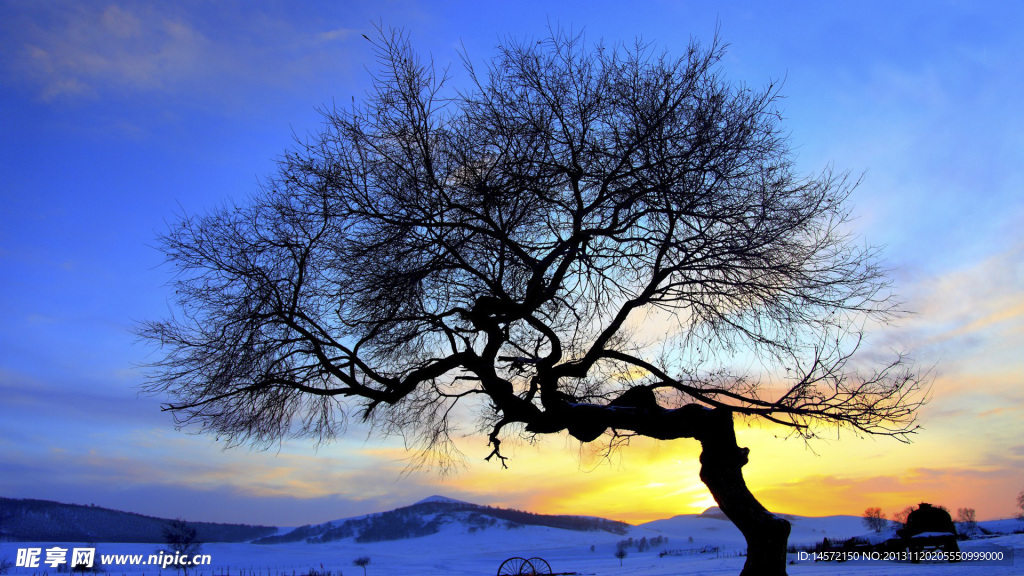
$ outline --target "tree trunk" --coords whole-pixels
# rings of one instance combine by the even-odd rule
[[[698,439],[702,445],[700,478],[708,488],[724,514],[739,528],[747,543],[747,555],[741,576],[786,576],[786,550],[791,527],[788,521],[771,513],[758,502],[748,489],[742,476],[742,468],[748,461],[749,449],[737,446],[731,411],[716,408],[710,412],[707,432]]]

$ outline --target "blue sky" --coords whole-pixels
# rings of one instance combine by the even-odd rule
[[[928,498],[953,508],[972,505],[982,518],[1009,516],[1024,479],[1024,196],[1024,64],[1024,8],[1011,2],[673,2],[499,3],[439,2],[46,2],[0,1],[0,195],[0,495],[98,504],[153,514],[208,520],[301,524],[400,505],[434,493],[543,511],[602,514],[627,520],[650,519],[698,510],[709,501],[696,479],[696,446],[643,444],[606,464],[563,439],[519,450],[511,472],[481,462],[487,450],[469,437],[467,470],[449,479],[422,472],[404,474],[403,445],[359,431],[319,451],[297,440],[265,452],[222,448],[211,439],[176,431],[157,398],[136,395],[153,350],[130,334],[135,322],[167,315],[170,274],[154,241],[178,215],[201,213],[231,199],[244,201],[294,138],[319,129],[318,107],[360,99],[367,85],[374,21],[408,30],[417,49],[460,78],[458,49],[482,62],[501,39],[543,36],[549,24],[584,30],[591,41],[628,42],[639,36],[677,54],[694,38],[707,44],[717,31],[729,47],[721,67],[728,78],[755,86],[784,80],[782,107],[801,170],[814,173],[828,166],[864,177],[854,196],[857,233],[872,244],[882,244],[896,284],[913,315],[877,334],[872,346],[909,348],[921,366],[935,366],[934,400],[920,415],[925,428],[912,445],[846,436],[812,445],[773,441],[768,429],[741,431],[741,442],[756,448],[746,475],[773,508],[803,514],[858,513],[870,505],[895,510]],[[607,505],[611,492],[652,503],[640,512]]]

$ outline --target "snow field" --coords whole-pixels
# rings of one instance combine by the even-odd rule
[[[190,576],[304,576],[312,572],[330,572],[330,576],[362,576],[363,570],[351,563],[358,557],[368,556],[367,576],[485,576],[496,574],[501,562],[510,557],[541,557],[549,562],[553,571],[602,576],[737,575],[745,559],[738,554],[745,547],[741,535],[726,519],[705,516],[682,516],[634,527],[627,536],[600,532],[579,532],[543,527],[506,528],[498,526],[472,532],[460,524],[447,525],[437,534],[419,538],[359,544],[350,539],[321,544],[296,543],[267,545],[217,543],[205,544],[200,552],[211,555],[212,564],[189,572]],[[797,562],[789,566],[790,576],[927,576],[936,575],[997,576],[1024,575],[1024,534],[1009,534],[987,539],[962,542],[964,552],[981,546],[998,545],[1014,549],[1014,565],[998,566],[976,563],[904,563],[877,561],[835,562]],[[811,545],[825,537],[840,539],[865,534],[859,517],[838,516],[822,518],[793,518],[791,545]],[[631,548],[622,562],[613,556],[620,539],[667,536],[666,545],[640,553]],[[105,568],[108,576],[178,576],[178,571],[151,566],[110,565]],[[124,554],[154,554],[161,547],[153,544],[98,544],[97,555]],[[54,543],[0,542],[0,556],[14,560],[18,548],[53,547]],[[12,576],[55,576],[58,571],[46,566],[39,568],[12,568]],[[719,554],[691,554],[658,556],[663,549],[689,551],[706,546],[719,546]],[[1015,530],[1023,525],[1013,520],[980,524],[988,529]],[[84,545],[80,543],[67,543],[64,548]]]

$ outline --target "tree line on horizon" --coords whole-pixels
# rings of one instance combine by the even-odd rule
[[[868,529],[878,533],[892,526],[899,528],[906,527],[910,514],[915,510],[913,506],[908,506],[893,513],[890,520],[880,507],[868,507],[862,515],[864,526]],[[944,511],[953,519],[961,536],[968,536],[985,529],[979,529],[975,508],[961,507],[957,509],[955,516],[944,505],[935,505],[934,507]],[[1017,519],[1024,520],[1024,489],[1016,497],[1016,510],[1014,514]]]
[[[160,543],[165,542],[164,529],[174,520],[115,510],[93,505],[67,504],[53,501],[30,499],[0,498],[0,540],[13,541],[61,542],[76,541],[89,542]],[[187,522],[187,525],[195,529],[199,540],[205,542],[245,542],[274,533],[278,529],[270,526],[201,522]]]

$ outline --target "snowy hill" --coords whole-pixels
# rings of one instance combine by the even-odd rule
[[[720,545],[742,547],[746,545],[742,535],[716,506],[696,515],[683,515],[641,524],[638,528],[649,530],[687,541],[691,538],[694,545]],[[812,544],[826,538],[833,539],[843,539],[864,534],[866,530],[861,517],[844,515],[820,517],[807,517],[783,515],[793,525],[789,541],[792,545]]]
[[[396,510],[334,521],[284,532],[298,537],[269,546],[246,543],[205,543],[201,552],[212,559],[195,576],[252,573],[270,576],[363,574],[351,566],[356,558],[371,558],[368,575],[407,576],[479,576],[495,573],[508,558],[542,558],[549,563],[553,572],[572,572],[602,576],[677,576],[681,574],[735,575],[741,570],[745,545],[738,531],[715,509],[632,526],[587,517],[542,515],[476,505],[436,495]],[[918,564],[890,561],[812,562],[790,553],[790,576],[1009,576],[1022,574],[1020,560],[1024,555],[1024,534],[1012,533],[1024,529],[1024,521],[1004,520],[979,523],[980,539],[961,542],[962,551],[1002,550],[1016,559],[1001,564],[930,562]],[[797,546],[812,544],[826,537],[833,541],[867,534],[859,516],[835,516],[814,518],[787,516],[794,526],[790,543]],[[135,564],[111,555],[152,555],[153,544],[118,544],[100,540],[96,546],[109,574],[149,576],[159,572],[145,562]],[[380,527],[428,527],[436,532],[397,540],[373,540]],[[32,543],[0,541],[0,558],[15,558],[19,549]],[[38,576],[39,568],[12,568],[11,576]],[[568,529],[554,524],[595,526],[599,528]],[[615,553],[625,543],[628,554],[623,560]],[[329,539],[351,528],[351,536],[333,540]],[[616,526],[625,533],[610,532],[600,526]]]
[[[434,495],[423,499],[415,503],[416,504],[441,503],[444,504],[470,505],[470,503],[453,499],[443,496],[438,495]]]
[[[361,543],[417,538],[439,533],[445,526],[455,526],[470,534],[492,528],[511,529],[533,526],[575,531],[600,531],[622,535],[630,529],[629,524],[593,517],[537,514],[516,510],[489,507],[460,501],[441,496],[432,496],[411,505],[384,512],[300,527],[286,533],[257,539],[256,544],[277,544],[293,542],[324,543],[348,539]]]
[[[368,576],[482,576],[495,573],[508,558],[543,558],[556,573],[604,576],[677,576],[684,574],[735,576],[743,566],[743,545],[731,545],[726,527],[711,515],[688,515],[630,528],[625,536],[602,531],[574,531],[535,525],[516,528],[490,528],[471,532],[463,523],[443,523],[438,532],[427,536],[393,541],[357,542],[352,538],[323,543],[296,542],[267,546],[239,543],[204,544],[203,550],[213,561],[190,575],[254,574],[264,576],[362,576],[362,570],[352,568],[356,558],[371,558]],[[995,545],[1016,559],[999,564],[976,562],[923,562],[919,564],[893,561],[815,562],[790,554],[789,576],[1020,576],[1024,554],[1024,534],[1007,534],[960,543],[964,551],[991,550]],[[865,533],[862,525],[852,534],[839,534],[844,517],[796,519],[794,523],[831,534],[831,538]],[[113,560],[108,558],[105,564],[107,573],[128,576],[152,576],[161,572],[150,565]],[[153,554],[152,544],[111,544],[99,542],[96,554]],[[661,544],[642,550],[632,546],[623,560],[614,555],[620,543],[628,539],[650,541],[661,536]],[[0,542],[0,558],[16,558],[17,549],[29,544]],[[13,568],[10,576],[39,576],[40,568]],[[1018,521],[1002,521],[1006,528],[1019,530],[1024,524]],[[649,525],[682,532],[679,536],[653,530]],[[695,541],[712,535],[723,537],[699,546]],[[996,523],[983,522],[986,530]],[[688,542],[687,530],[695,542]]]

